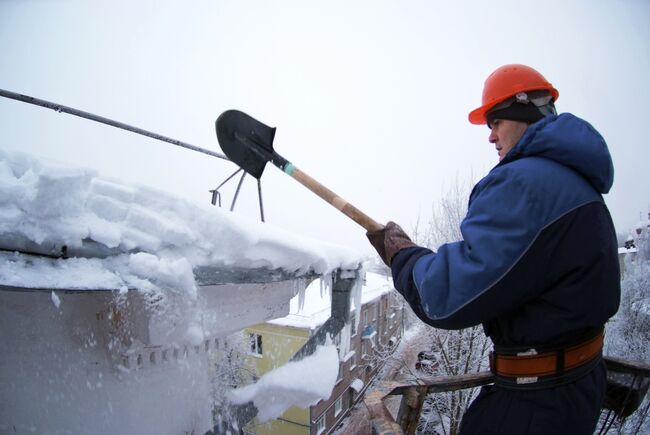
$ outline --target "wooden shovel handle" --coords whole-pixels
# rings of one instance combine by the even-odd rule
[[[358,224],[368,231],[377,231],[383,229],[384,226],[380,224],[371,218],[339,196],[299,169],[294,167],[290,175],[296,180],[316,194],[339,210]]]

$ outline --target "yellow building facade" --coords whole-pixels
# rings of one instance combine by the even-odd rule
[[[290,327],[268,323],[263,323],[246,329],[245,336],[249,341],[251,348],[247,362],[249,368],[258,377],[286,363],[309,339],[310,330]],[[259,423],[256,419],[246,427],[246,432],[261,435],[283,434],[290,435],[303,435],[310,434],[310,408],[303,409],[291,406],[281,417],[266,423]]]
[[[244,427],[245,434],[274,435],[326,435],[332,432],[358,401],[362,399],[368,385],[376,375],[382,363],[376,354],[395,348],[402,335],[402,299],[393,288],[389,278],[368,274],[362,289],[361,307],[352,309],[350,325],[342,330],[340,334],[332,338],[339,349],[339,376],[330,397],[306,408],[292,407],[276,419],[261,424],[256,418]],[[289,361],[329,317],[331,308],[326,302],[309,307],[309,300],[304,307],[292,307],[290,316],[247,328],[244,334],[249,349],[247,365],[256,379]],[[312,292],[327,300],[329,296],[317,288]],[[340,336],[348,333],[348,337]]]

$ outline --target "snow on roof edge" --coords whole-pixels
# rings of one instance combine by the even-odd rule
[[[26,287],[68,287],[73,284],[78,288],[96,286],[98,276],[105,275],[111,288],[132,287],[172,288],[191,293],[197,291],[192,268],[209,265],[228,267],[281,269],[291,273],[327,273],[338,268],[356,269],[362,261],[360,255],[348,248],[300,236],[274,226],[248,219],[206,204],[196,204],[179,197],[147,187],[130,185],[100,176],[95,170],[68,166],[19,152],[0,150],[0,242],[22,240],[36,245],[80,248],[89,240],[115,253],[107,258],[88,258],[42,261],[36,271],[32,263],[13,255],[11,267],[0,267],[0,284],[21,284]],[[65,267],[86,272],[77,274],[74,279],[65,279]],[[14,273],[16,267],[22,268],[22,275]],[[93,257],[92,249],[87,255]]]

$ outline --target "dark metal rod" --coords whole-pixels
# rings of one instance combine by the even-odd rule
[[[108,125],[129,131],[178,146],[225,160],[229,160],[225,155],[215,152],[184,142],[155,133],[103,117],[56,103],[0,89],[0,96],[51,109],[60,112],[66,113]]]
[[[210,191],[212,192],[217,191],[231,179],[238,173],[243,170],[240,168],[237,170],[232,174],[224,181],[218,186],[214,189]]]
[[[246,175],[246,172],[244,171],[240,179],[234,196],[233,199],[230,210],[231,212],[234,210],[235,204],[237,200],[243,181]]]
[[[263,205],[262,195],[261,184],[261,180],[257,178],[258,192],[259,201],[260,209],[261,221],[264,222],[265,222],[264,212]]]
[[[221,207],[221,195],[219,191],[217,190],[211,190],[213,191],[209,191],[212,193],[211,204],[216,206],[218,201],[218,206]]]

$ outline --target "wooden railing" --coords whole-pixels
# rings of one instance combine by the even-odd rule
[[[382,435],[398,435],[415,433],[425,399],[428,394],[483,386],[494,382],[494,376],[490,371],[455,376],[438,377],[410,382],[402,382],[394,381],[380,382],[371,392],[366,394],[364,402],[369,412],[373,434]],[[608,392],[605,404],[605,409],[612,410],[620,419],[629,416],[642,403],[650,384],[650,365],[642,362],[629,361],[611,357],[604,357],[608,370]],[[402,396],[396,419],[389,411],[384,400],[390,396]],[[628,381],[624,375],[632,375],[632,382]]]

